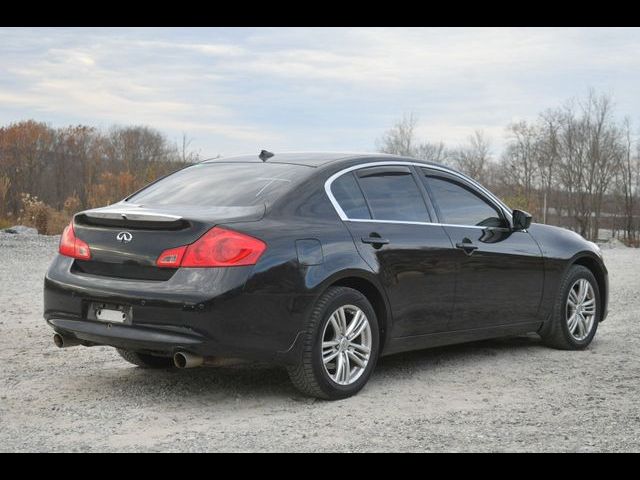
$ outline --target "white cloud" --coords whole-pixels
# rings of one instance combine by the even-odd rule
[[[499,150],[506,124],[516,118],[529,118],[571,96],[583,96],[590,85],[615,94],[621,115],[640,111],[640,101],[634,93],[640,70],[640,29],[569,29],[559,28],[465,29],[347,28],[173,29],[0,29],[0,106],[0,121],[6,122],[40,114],[58,123],[143,123],[166,130],[171,135],[194,132],[201,149],[211,154],[253,150],[256,145],[275,145],[290,149],[318,148],[371,149],[377,136],[404,112],[415,111],[420,117],[420,132],[431,139],[457,144],[478,127],[494,138],[495,150]]]

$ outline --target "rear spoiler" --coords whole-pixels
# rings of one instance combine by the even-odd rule
[[[181,216],[148,212],[133,212],[129,210],[115,211],[112,210],[108,211],[103,211],[89,210],[91,211],[82,212],[82,214],[90,218],[103,219],[112,219],[138,221],[170,222],[173,222],[184,219]]]
[[[115,209],[103,210],[97,209],[81,212],[75,215],[74,220],[75,224],[127,228],[155,229],[168,230],[177,230],[189,227],[190,223],[180,216],[162,213],[158,213],[147,211],[132,211],[128,209],[119,210]]]

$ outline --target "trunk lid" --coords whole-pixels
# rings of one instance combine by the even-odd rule
[[[145,207],[123,202],[111,206],[89,210],[76,214],[74,218],[74,229],[77,237],[88,243],[91,253],[91,259],[87,261],[75,260],[73,269],[76,273],[144,280],[166,280],[172,276],[176,269],[159,268],[154,265],[158,257],[164,250],[192,243],[215,225],[242,222],[258,221],[264,216],[265,208],[264,204],[244,207],[203,207],[179,206]]]

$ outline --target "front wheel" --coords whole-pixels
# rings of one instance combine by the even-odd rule
[[[600,294],[597,282],[592,272],[584,266],[575,265],[570,268],[564,278],[554,306],[549,325],[541,335],[545,343],[552,347],[567,350],[577,350],[586,348],[591,342],[595,334],[602,314],[600,310]]]
[[[356,290],[345,287],[330,287],[317,301],[307,321],[301,354],[296,365],[288,368],[289,375],[294,385],[304,394],[325,399],[340,399],[354,395],[366,384],[375,366],[378,357],[379,333],[375,311],[365,296]]]

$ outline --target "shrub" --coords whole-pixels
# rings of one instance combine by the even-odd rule
[[[33,196],[28,193],[23,193],[21,197],[23,208],[21,209],[19,221],[20,224],[36,228],[39,234],[48,234],[48,223],[53,211],[54,210],[36,197],[38,196]]]
[[[62,211],[58,211],[47,205],[36,197],[24,192],[21,196],[23,207],[18,222],[19,224],[36,228],[39,234],[48,235],[54,235],[62,233],[63,229],[67,226],[79,203],[70,196],[65,203],[65,209]]]

